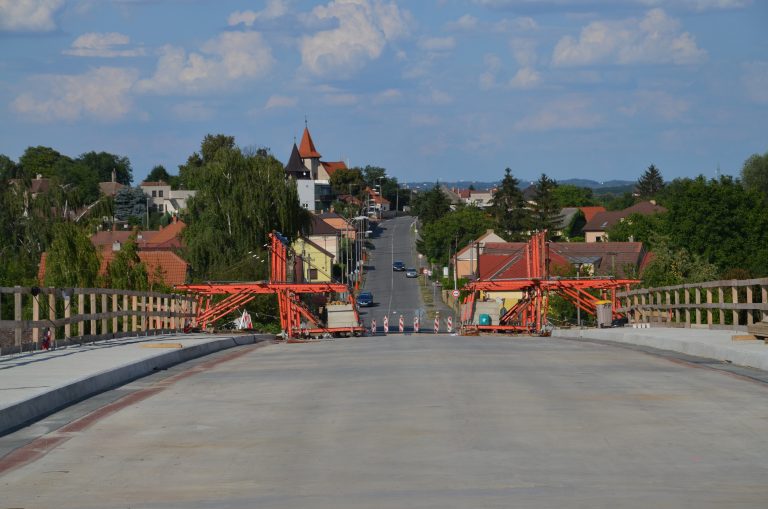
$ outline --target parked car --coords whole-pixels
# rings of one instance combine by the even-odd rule
[[[414,268],[408,268],[406,271],[406,277],[409,278],[417,278],[418,276],[418,271]]]
[[[404,271],[407,269],[406,268],[405,264],[401,261],[395,261],[393,264],[393,271]]]
[[[363,307],[369,307],[373,305],[373,296],[371,292],[361,292],[357,297],[356,301],[358,306]]]

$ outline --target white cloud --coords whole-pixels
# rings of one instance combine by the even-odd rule
[[[534,114],[525,117],[515,123],[515,129],[523,131],[545,131],[561,129],[587,129],[595,127],[601,123],[602,117],[598,114],[590,111],[590,102],[584,98],[572,97],[551,102]]]
[[[334,106],[350,106],[358,103],[359,98],[356,95],[348,93],[333,93],[331,94],[326,94],[324,97],[324,102],[329,105]]]
[[[651,114],[656,117],[669,121],[677,120],[683,117],[690,108],[690,103],[683,99],[678,98],[664,91],[641,91],[636,93],[633,101],[618,108],[620,112],[632,117],[639,113],[644,114]]]
[[[752,3],[752,0],[613,0],[609,3],[618,6],[622,4],[627,5],[663,6],[684,8],[699,11],[714,9],[727,9],[744,7]],[[475,4],[495,9],[508,9],[518,7],[550,5],[554,6],[576,8],[593,8],[596,0],[473,0]]]
[[[57,28],[55,18],[56,13],[64,5],[64,0],[0,0],[0,31],[43,32],[53,31]]]
[[[393,103],[397,102],[402,99],[403,95],[401,91],[397,89],[387,89],[375,95],[373,101],[376,104],[382,104]]]
[[[11,104],[12,109],[21,115],[36,121],[47,122],[58,120],[76,120],[83,117],[90,117],[98,120],[113,121],[121,118],[128,114],[132,105],[130,91],[136,81],[138,73],[134,70],[111,67],[98,67],[80,75],[58,75],[37,77],[37,84],[42,88],[34,92],[26,92],[17,97]]]
[[[321,23],[336,20],[337,28],[320,31],[313,35],[303,37],[300,46],[303,66],[316,75],[338,75],[347,76],[360,69],[369,61],[379,58],[387,44],[405,35],[410,23],[410,14],[406,11],[401,11],[396,3],[379,0],[334,0],[323,6],[314,7],[309,19]]]
[[[291,108],[297,106],[298,102],[298,98],[294,97],[285,96],[277,95],[271,95],[268,99],[265,105],[264,109],[287,108]]]
[[[535,87],[540,81],[540,74],[535,69],[528,67],[520,67],[509,83],[512,88],[519,89],[529,89]]]
[[[434,104],[441,105],[453,103],[454,99],[450,94],[436,89],[432,89],[430,93],[428,101]]]
[[[192,52],[188,53],[182,48],[167,45],[163,48],[155,73],[150,79],[141,80],[136,88],[142,92],[167,93],[195,93],[226,88],[236,81],[257,79],[266,75],[274,63],[270,48],[264,41],[260,33],[251,31],[244,32],[225,32],[203,44],[200,53]]]
[[[538,23],[533,18],[525,16],[526,17],[518,17],[511,19],[503,19],[495,23],[493,27],[494,31],[499,32],[524,31],[529,30],[534,30],[538,28]]]
[[[768,61],[756,61],[743,64],[743,70],[742,81],[745,87],[748,97],[754,101],[760,103],[768,103]]]
[[[201,121],[210,119],[215,114],[215,110],[206,105],[200,101],[190,101],[174,105],[172,108],[173,113],[178,119],[186,121]]]
[[[595,21],[583,28],[578,40],[570,36],[563,37],[555,47],[552,60],[555,66],[573,66],[606,63],[624,64],[647,63],[689,64],[700,62],[706,58],[706,52],[698,47],[692,35],[687,32],[680,33],[678,21],[669,18],[662,9],[651,9],[642,20],[633,19],[613,21]]]
[[[288,6],[286,0],[267,0],[265,8],[260,11],[247,10],[243,11],[236,11],[230,14],[228,18],[228,25],[233,26],[243,24],[249,27],[253,26],[257,21],[278,19],[288,13]]]
[[[413,114],[410,120],[412,125],[417,126],[433,126],[441,124],[440,118],[434,115],[426,114]]]
[[[493,88],[497,85],[497,73],[502,69],[502,63],[500,58],[494,54],[488,54],[484,56],[484,62],[486,66],[486,70],[478,78],[480,89],[487,90]]]
[[[472,31],[478,28],[479,24],[479,19],[469,14],[465,14],[455,21],[446,24],[446,29],[453,31]]]
[[[145,54],[143,48],[129,49],[119,48],[129,44],[130,40],[128,36],[123,34],[113,32],[111,33],[87,33],[80,36],[74,40],[70,49],[64,50],[64,54],[87,57],[128,57],[141,56]]]
[[[637,0],[642,4],[650,6],[678,6],[700,11],[720,9],[729,9],[742,8],[752,3],[751,0]]]
[[[453,37],[434,37],[428,38],[426,37],[419,40],[419,47],[424,50],[432,52],[438,52],[449,51],[455,47],[455,41]]]
[[[524,66],[531,66],[536,63],[537,57],[535,41],[517,38],[510,41],[510,46],[513,56],[519,65]]]

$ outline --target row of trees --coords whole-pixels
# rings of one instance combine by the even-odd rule
[[[638,179],[633,193],[612,200],[613,209],[623,209],[641,200],[654,199],[668,211],[650,216],[634,215],[619,223],[607,233],[611,241],[641,241],[655,256],[641,276],[646,286],[659,286],[710,280],[718,278],[768,277],[768,153],[752,155],[744,164],[740,179],[727,176],[711,179],[703,177],[678,179],[665,183],[660,170],[653,164]],[[414,198],[413,209],[423,224],[418,249],[433,263],[446,264],[450,255],[490,228],[509,241],[525,241],[531,231],[542,230],[556,231],[563,227],[560,211],[565,206],[585,206],[601,204],[592,194],[591,190],[569,185],[561,186],[544,174],[535,184],[530,204],[524,197],[517,180],[507,168],[490,207],[483,209],[460,204],[452,206],[447,196],[436,186]]]
[[[391,202],[393,210],[397,205],[401,209],[410,203],[410,192],[401,191],[397,178],[387,176],[385,168],[368,165],[362,168],[358,167],[336,170],[330,178],[332,192],[336,195],[348,195],[358,199],[363,204],[367,198],[366,189],[378,190],[383,197]],[[360,207],[337,199],[333,204],[334,210],[346,217],[353,217],[360,214]]]

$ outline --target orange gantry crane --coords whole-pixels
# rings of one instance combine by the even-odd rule
[[[512,332],[536,334],[544,332],[547,321],[548,298],[550,293],[559,294],[585,312],[595,315],[602,300],[610,300],[612,304],[612,318],[622,317],[615,310],[617,306],[616,290],[620,288],[629,289],[630,285],[641,282],[634,279],[619,279],[612,277],[554,277],[549,274],[549,244],[546,240],[546,231],[534,233],[525,248],[526,278],[477,280],[467,283],[463,289],[468,292],[462,305],[461,322],[465,327],[487,332]],[[484,325],[474,324],[475,305],[479,292],[520,292],[521,298],[500,317],[497,324]],[[602,299],[592,294],[588,290],[597,290],[601,293]]]
[[[261,294],[275,294],[278,300],[280,321],[284,337],[294,338],[325,335],[358,335],[364,332],[364,327],[361,325],[354,298],[347,285],[335,282],[303,282],[303,270],[289,274],[289,262],[297,256],[290,247],[287,239],[277,232],[271,232],[267,246],[270,254],[270,279],[266,281],[244,282],[212,282],[197,284],[179,285],[177,289],[197,295],[197,312],[196,321],[203,329],[240,308]],[[330,326],[308,308],[300,298],[305,294],[324,294],[328,302],[333,295],[346,294],[347,303],[335,304],[347,317],[339,324],[338,319],[335,326]],[[221,300],[214,302],[214,296],[225,296]]]

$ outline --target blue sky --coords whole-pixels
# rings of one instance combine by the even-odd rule
[[[157,163],[175,172],[209,132],[233,135],[241,146],[266,146],[285,163],[306,119],[323,160],[346,160],[352,165],[379,165],[401,180],[498,180],[508,166],[520,180],[533,180],[544,171],[555,178],[636,179],[650,163],[658,165],[666,179],[717,172],[737,174],[747,156],[768,151],[766,120],[768,101],[768,2],[761,0],[266,0],[0,0],[0,152],[16,160],[29,145],[48,145],[70,156],[101,149],[131,158],[137,182]]]

